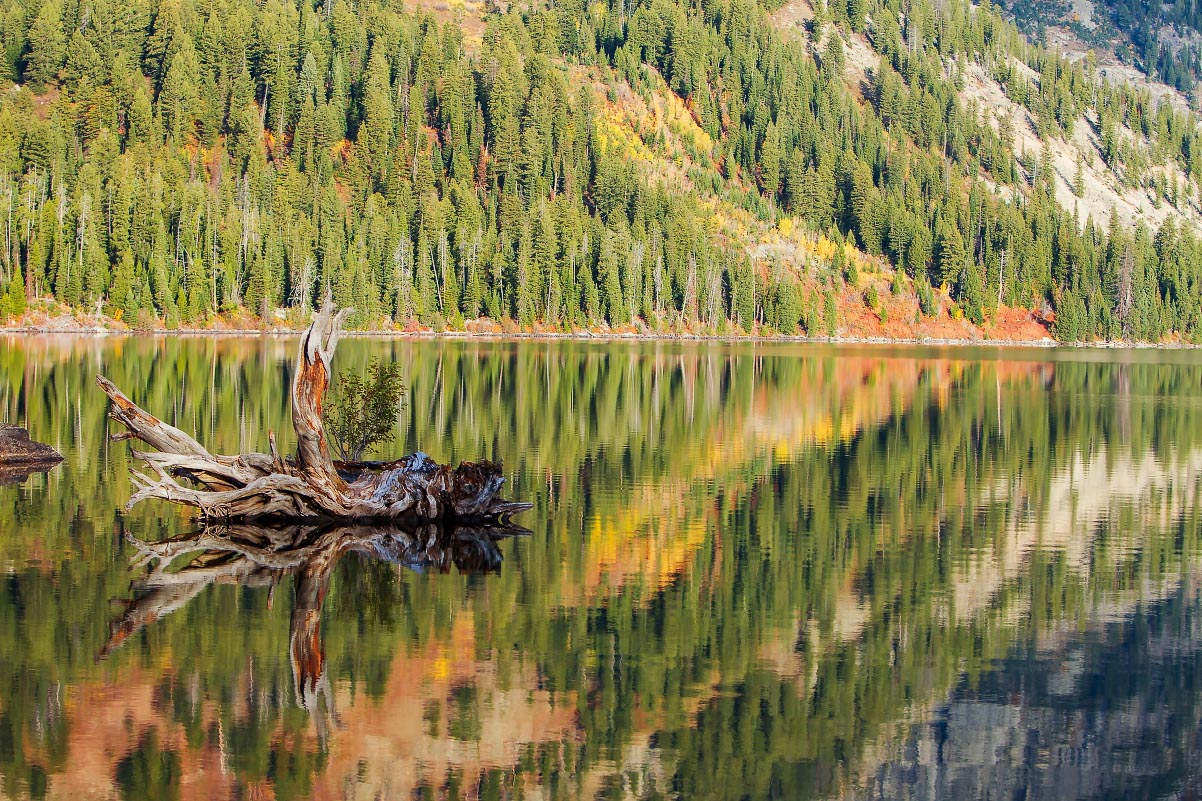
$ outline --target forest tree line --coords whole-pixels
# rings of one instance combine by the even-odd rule
[[[215,314],[243,309],[268,319],[280,309],[307,309],[327,286],[363,326],[417,323],[442,329],[479,317],[566,328],[638,324],[819,333],[836,330],[830,296],[858,279],[841,254],[818,267],[764,263],[715,225],[707,196],[720,195],[766,225],[791,214],[811,229],[897,265],[892,291],[915,292],[922,313],[933,313],[932,288],[944,286],[968,320],[984,323],[999,304],[1055,310],[1061,339],[1202,337],[1202,246],[1193,230],[1128,228],[1117,219],[1080,221],[1054,200],[1055,174],[1047,153],[1014,152],[1011,120],[995,125],[957,99],[965,63],[982,63],[1030,114],[1041,135],[1067,135],[1092,112],[1107,166],[1123,181],[1181,208],[1194,201],[1202,166],[1198,120],[1029,45],[989,6],[909,0],[850,0],[819,8],[806,42],[776,30],[765,8],[749,0],[556,3],[555,8],[489,15],[482,43],[468,47],[461,27],[403,11],[401,5],[230,0],[9,0],[0,14],[0,70],[17,83],[0,98],[0,315],[19,314],[32,299],[47,298],[135,321],[200,324]],[[647,97],[665,87],[681,99],[708,141],[688,141],[688,187],[658,179],[602,134],[599,121],[620,83]],[[862,98],[845,80],[843,34],[865,32],[879,58]],[[1163,178],[1170,164],[1185,172],[1185,182]],[[649,134],[645,145],[661,155],[664,144]]]

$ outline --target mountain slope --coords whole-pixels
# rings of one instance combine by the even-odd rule
[[[0,257],[1,313],[18,314],[49,299],[145,325],[205,324],[219,314],[302,319],[324,286],[357,309],[360,326],[503,327],[917,336],[1038,336],[1045,318],[1060,338],[1193,339],[1201,335],[1202,265],[1196,236],[1202,140],[1194,117],[1029,44],[988,5],[912,0],[769,8],[747,1],[558,4],[518,14],[466,4],[418,8],[230,0],[98,0],[85,7],[53,0],[8,0],[0,25],[6,68],[17,84],[0,101],[0,209],[8,221]]]
[[[1131,78],[1137,73],[1192,97],[1202,70],[1202,12],[1192,0],[1178,0],[1166,3],[1151,3],[1140,0],[1004,0],[1004,7],[1024,32],[1058,49],[1078,52],[1083,56],[1088,48],[1116,74]]]

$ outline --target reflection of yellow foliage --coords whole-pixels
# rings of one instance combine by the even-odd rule
[[[852,439],[860,428],[859,421],[853,416],[848,415],[841,417],[839,435],[840,442],[846,443]]]
[[[628,585],[634,580],[645,589],[661,589],[687,568],[689,557],[707,540],[706,518],[695,518],[686,523],[682,532],[676,524],[682,517],[674,508],[678,499],[676,492],[669,492],[666,497],[655,492],[646,502],[627,509],[615,516],[595,517],[590,526],[588,563],[591,567],[585,584],[593,592],[604,586],[614,589]]]
[[[823,414],[815,420],[808,433],[808,438],[804,430],[801,440],[803,443],[810,442],[821,445],[829,444],[834,439],[834,425],[833,420],[829,414]]]
[[[470,667],[470,656],[475,652],[475,621],[471,615],[459,615],[453,622],[449,642],[440,642],[432,645],[432,652],[424,663],[423,675],[426,680],[439,684],[446,682]]]

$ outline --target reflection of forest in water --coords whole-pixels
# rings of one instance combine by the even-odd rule
[[[1077,659],[1106,666],[1118,660],[1130,685],[1122,689],[1132,725],[1090,729],[1074,711],[1111,691],[1085,680],[1047,706],[1063,711],[1060,734],[1154,730],[1152,712],[1165,707],[1196,721],[1199,687],[1188,670],[1198,639],[1192,627],[1176,635],[1179,671],[1162,671],[1148,631],[1194,614],[1202,368],[1190,354],[1102,354],[1107,362],[1045,354],[794,346],[344,341],[336,367],[362,367],[373,354],[391,354],[405,365],[411,400],[396,451],[426,450],[438,459],[503,458],[513,495],[537,506],[520,521],[535,532],[501,545],[505,565],[496,574],[413,572],[396,562],[347,554],[331,571],[319,621],[326,677],[337,717],[327,735],[298,702],[291,654],[294,612],[303,599],[296,577],[259,586],[220,583],[198,593],[167,616],[155,615],[98,663],[138,553],[126,539],[175,537],[191,528],[177,510],[146,504],[124,518],[126,446],[106,443],[104,396],[90,382],[101,370],[147,407],[222,452],[265,448],[268,430],[286,434],[291,341],[145,338],[124,340],[15,340],[0,345],[0,408],[69,459],[49,475],[0,491],[0,782],[4,796],[407,798],[416,787],[438,796],[510,797],[540,786],[548,797],[835,795],[889,781],[919,789],[911,752],[925,747],[924,721],[976,721],[971,712],[955,717],[973,695],[999,686],[1039,708],[1034,679]],[[1166,765],[1191,765],[1197,738],[1185,733],[1165,737]],[[952,733],[989,744],[987,716]],[[1124,636],[1146,650],[1102,647]]]

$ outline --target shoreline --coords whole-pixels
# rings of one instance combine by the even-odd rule
[[[751,343],[775,343],[849,345],[876,345],[960,347],[1122,350],[1197,350],[1201,345],[1179,342],[1157,343],[1111,341],[1085,342],[1060,342],[1048,337],[1036,340],[945,338],[840,337],[791,335],[699,334],[596,332],[413,331],[379,329],[342,332],[344,338],[392,340],[512,341],[617,342],[713,342],[728,344]],[[134,337],[228,338],[249,337],[289,339],[297,337],[304,331],[290,328],[152,329],[146,330],[93,327],[63,328],[31,326],[0,327],[0,336],[66,336],[83,338]]]

